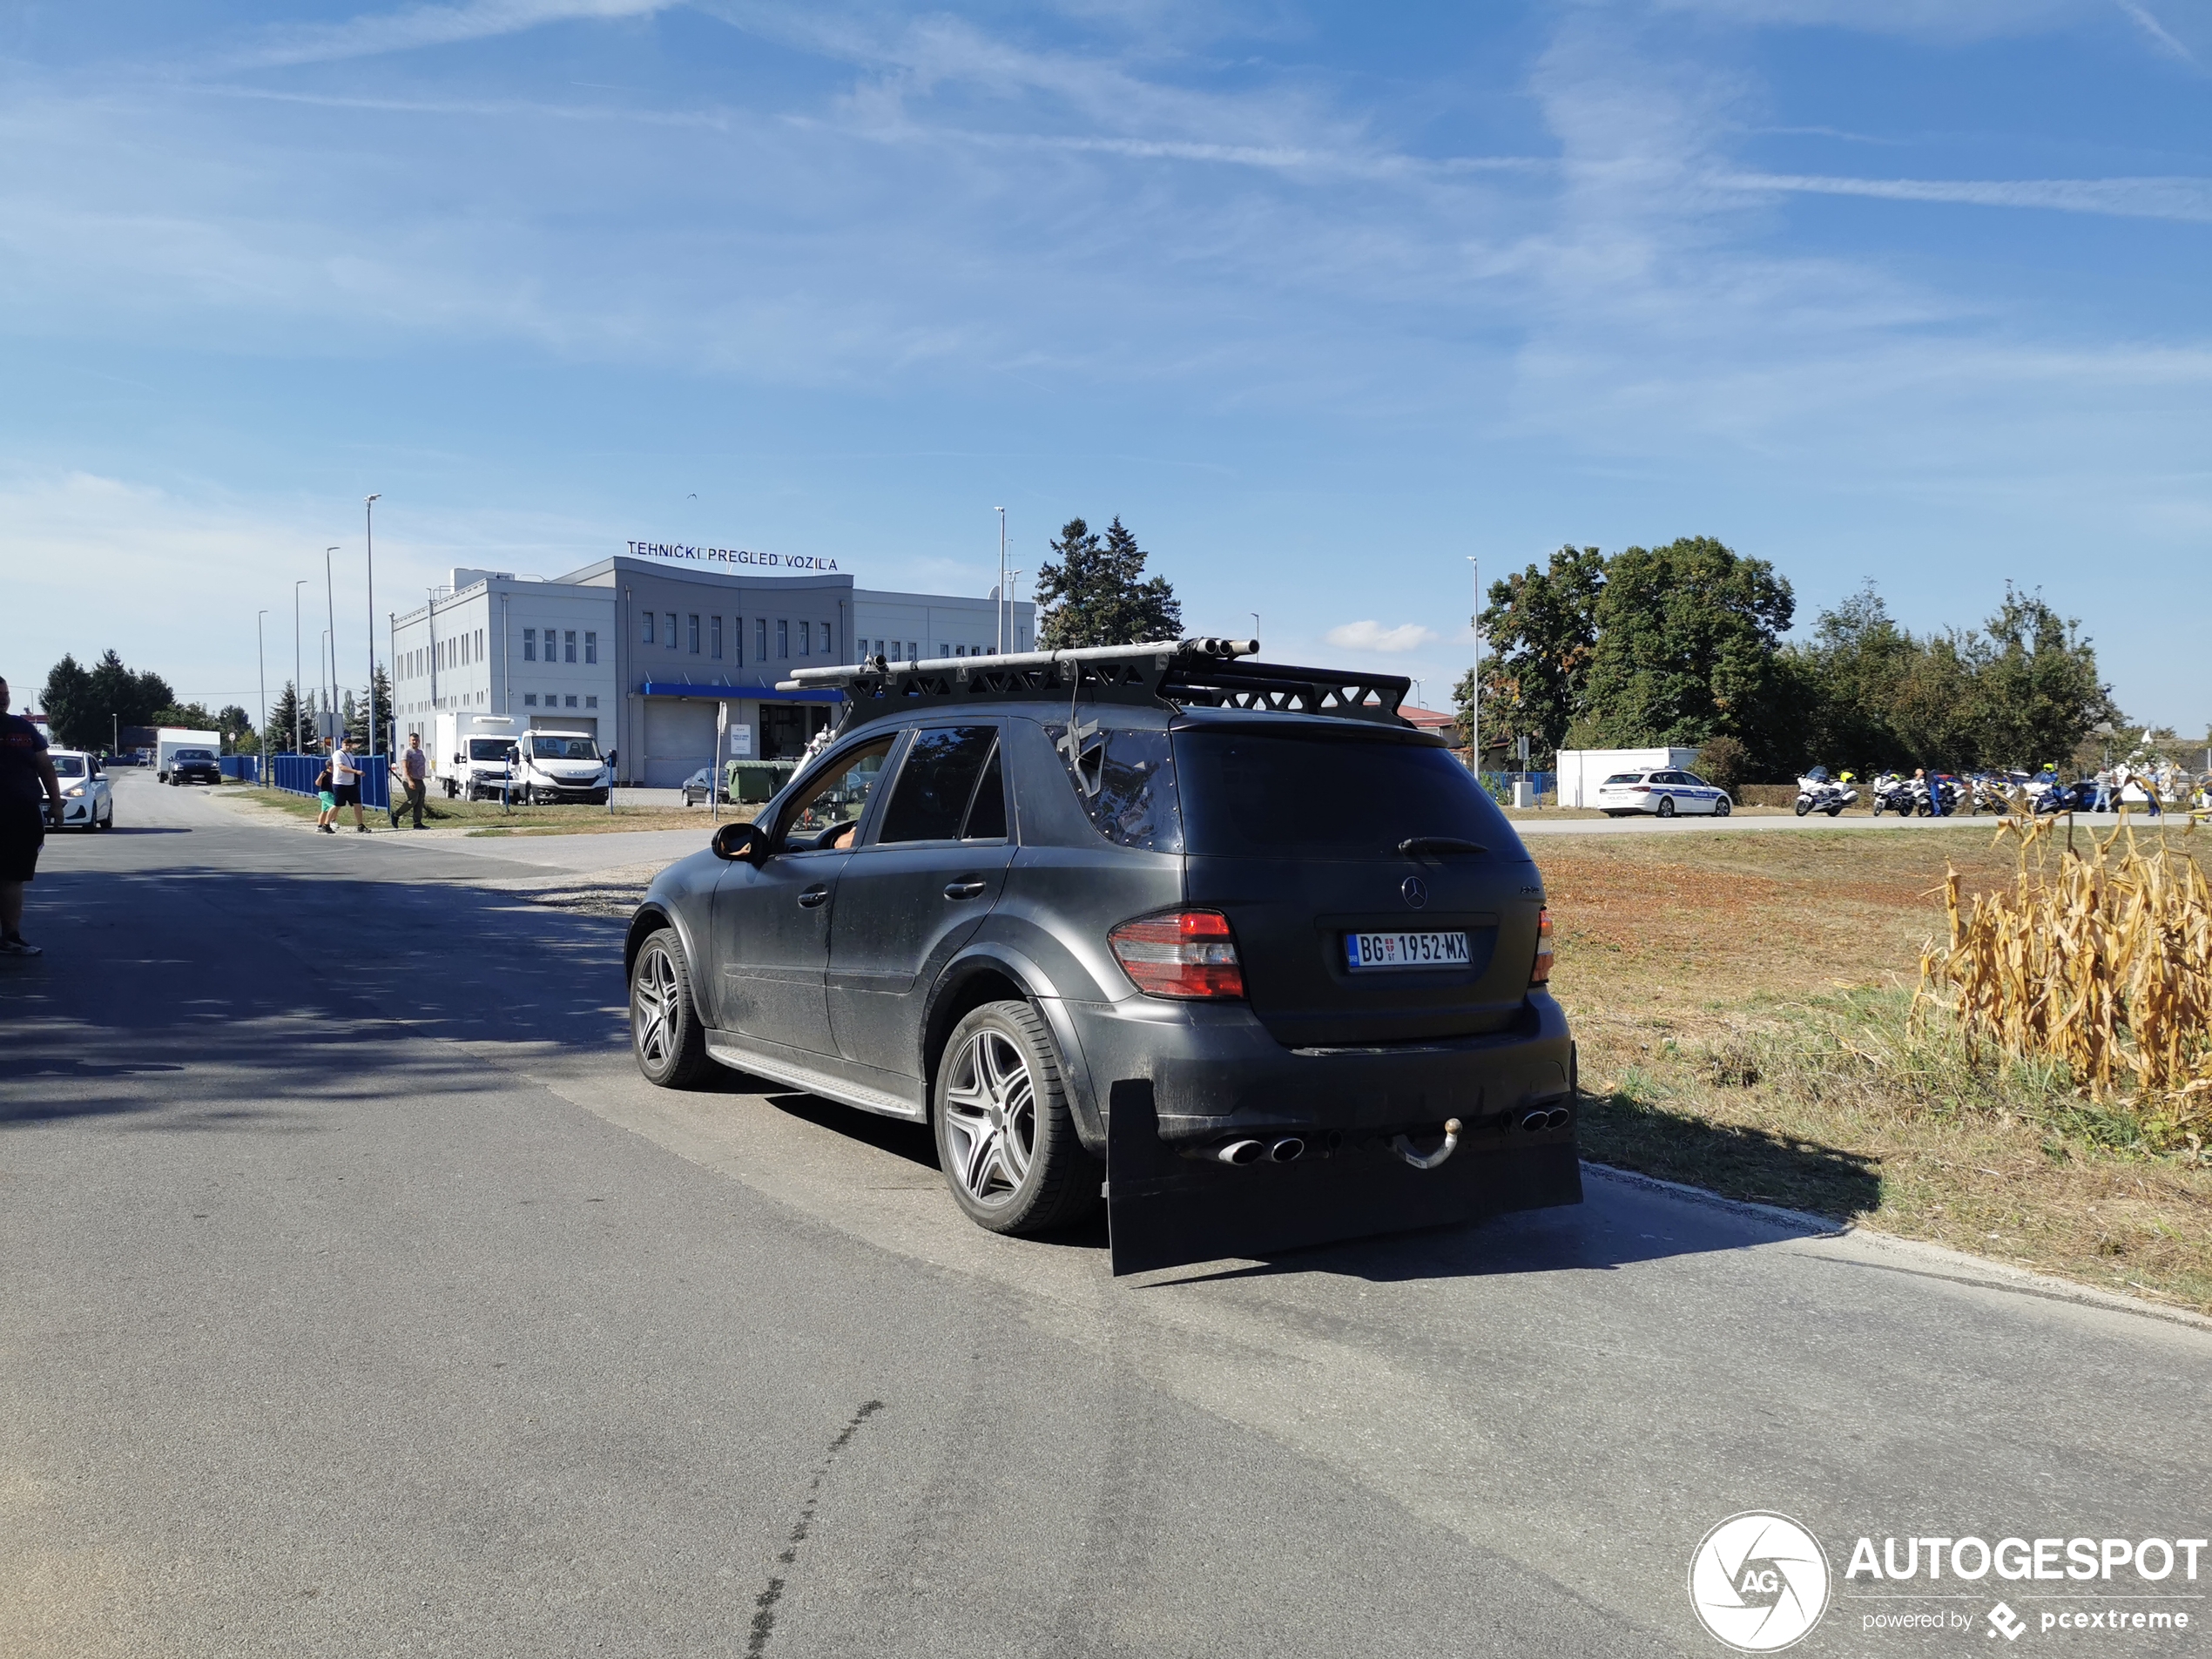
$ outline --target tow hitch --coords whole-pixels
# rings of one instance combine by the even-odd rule
[[[1113,1271],[1117,1276],[1229,1258],[1264,1256],[1288,1250],[1476,1220],[1508,1211],[1580,1203],[1581,1194],[1576,1144],[1564,1130],[1571,1116],[1563,1105],[1513,1112],[1485,1127],[1452,1118],[1440,1130],[1364,1136],[1256,1134],[1181,1150],[1162,1140],[1150,1082],[1116,1082],[1109,1090],[1107,1195]]]

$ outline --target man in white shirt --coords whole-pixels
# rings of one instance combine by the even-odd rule
[[[350,749],[350,739],[341,738],[331,759],[333,792],[336,807],[341,808],[350,804],[354,813],[357,833],[369,833],[363,816],[360,792],[361,772],[358,760]]]

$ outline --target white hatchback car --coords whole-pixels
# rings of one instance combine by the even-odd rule
[[[1689,772],[1671,768],[1624,772],[1608,777],[1599,787],[1597,805],[1608,817],[1647,813],[1666,818],[1694,813],[1727,817],[1733,806],[1729,793]]]
[[[97,757],[84,752],[55,749],[48,752],[62,791],[64,812],[63,828],[107,830],[113,826],[114,811],[111,782]]]

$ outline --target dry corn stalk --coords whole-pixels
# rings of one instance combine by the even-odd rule
[[[1959,873],[1948,866],[1944,890],[1950,942],[1923,952],[1921,1000],[1956,1017],[1970,1050],[2058,1062],[2092,1099],[2127,1105],[2160,1140],[2176,1139],[2187,1123],[2212,1116],[2212,893],[2196,860],[2161,845],[2147,855],[2126,822],[2080,856],[2052,839],[2056,820],[2013,816],[1997,832],[2019,841],[2019,869],[2011,890],[1978,894],[1963,905]]]

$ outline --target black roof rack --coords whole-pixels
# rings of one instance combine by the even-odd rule
[[[857,665],[799,671],[778,689],[836,687],[846,694],[846,727],[934,705],[964,705],[986,701],[1033,700],[1053,695],[1146,706],[1222,708],[1300,713],[1402,725],[1399,710],[1412,682],[1401,677],[1248,661],[1258,641],[1204,638],[1051,651],[892,662],[878,657]]]

